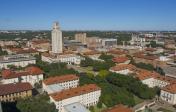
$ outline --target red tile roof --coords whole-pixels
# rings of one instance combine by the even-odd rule
[[[31,67],[27,67],[24,71],[16,71],[8,69],[2,70],[1,75],[2,73],[2,78],[5,79],[15,78],[23,76],[32,75],[38,75],[43,74],[43,72],[40,68],[32,66]]]
[[[83,53],[83,55],[91,55],[102,54],[100,52],[96,51],[91,51]]]
[[[112,59],[113,62],[118,63],[123,63],[129,60],[127,57],[116,57]]]
[[[32,43],[35,44],[42,44],[49,43],[49,40],[41,39],[39,40],[32,40]]]
[[[116,65],[116,66],[109,68],[114,71],[119,71],[123,70],[128,69],[132,71],[133,71],[137,68],[133,65],[131,64],[119,64],[121,65]]]
[[[28,83],[18,83],[14,84],[12,83],[10,84],[4,84],[0,85],[0,95],[6,95],[14,93],[17,93],[29,90],[32,90],[34,88]]]
[[[176,94],[176,83],[173,84],[165,86],[167,87],[162,88],[162,90],[175,94]]]
[[[69,75],[57,76],[48,78],[43,81],[44,84],[49,85],[53,84],[60,83],[68,81],[77,80],[80,78],[74,74],[67,74]]]
[[[29,66],[31,67],[28,67],[24,70],[30,73],[32,75],[37,75],[45,73],[43,71],[43,70],[40,69],[40,68],[33,66]]]
[[[60,92],[54,93],[50,95],[54,100],[58,101],[69,98],[76,96],[77,96],[88,93],[100,90],[102,89],[100,88],[95,84],[89,84],[87,85],[81,86],[76,88],[72,88],[67,90],[64,90]]]
[[[146,48],[145,51],[149,51],[153,52],[157,50],[154,48]]]
[[[133,110],[121,104],[120,104],[118,105],[117,105],[102,112],[135,112]]]
[[[13,52],[18,54],[29,53],[36,53],[37,51],[37,50],[30,48],[25,49],[21,48],[9,48],[9,50]]]
[[[146,55],[137,53],[133,55],[135,56],[133,57],[140,58],[148,60],[154,60],[158,58],[157,56],[153,55]]]

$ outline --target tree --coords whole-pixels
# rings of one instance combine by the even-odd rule
[[[102,108],[102,101],[100,99],[97,105],[98,108]]]
[[[81,60],[80,66],[83,67],[85,67],[92,66],[94,61],[90,58],[89,57],[85,57],[85,60]]]
[[[39,95],[37,96],[26,99],[20,100],[17,102],[17,108],[22,112],[57,112],[58,110],[57,111],[54,104],[49,102],[49,97],[46,95]]]
[[[153,65],[140,62],[141,63],[134,63],[132,64],[139,68],[145,69],[150,71],[154,71],[155,69]]]
[[[100,70],[98,74],[100,77],[105,78],[109,73],[109,71],[105,70]]]
[[[89,109],[91,112],[95,112],[94,107],[92,106],[90,106]]]
[[[0,56],[4,55],[8,55],[7,51],[3,51],[1,45],[0,48]]]
[[[114,56],[105,54],[106,53],[102,53],[99,57],[99,59],[101,59],[105,61],[112,60],[113,57],[114,59]]]
[[[151,88],[150,88],[146,85],[141,82],[141,81],[130,76],[126,76],[119,74],[113,73],[107,76],[107,81],[110,83],[119,87],[123,87],[127,89],[130,93],[131,92],[137,96],[143,99],[150,99],[155,97],[156,93],[155,89]]]

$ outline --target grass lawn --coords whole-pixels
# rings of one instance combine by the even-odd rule
[[[157,111],[168,112],[174,112],[163,108],[159,108],[158,110],[157,108]]]
[[[144,100],[134,95],[135,104],[138,104],[143,102]]]

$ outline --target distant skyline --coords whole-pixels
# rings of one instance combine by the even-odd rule
[[[60,24],[62,30],[121,30],[134,30],[132,31],[139,30],[172,30],[170,31],[176,30],[176,0],[0,0],[0,30],[51,30],[54,21],[58,21]]]

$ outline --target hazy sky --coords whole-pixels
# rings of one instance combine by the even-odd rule
[[[35,30],[39,29],[42,30],[47,29],[51,29],[52,23],[55,21],[59,21],[60,25],[63,30],[176,30],[176,0],[0,0],[0,29],[5,30],[9,29],[12,30],[19,29],[23,30],[30,29]]]

